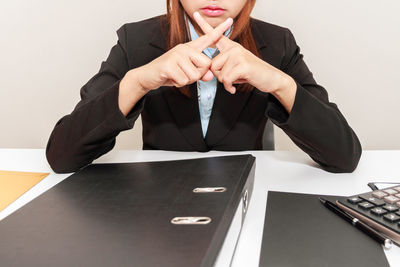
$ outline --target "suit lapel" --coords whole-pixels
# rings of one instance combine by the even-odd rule
[[[169,88],[163,91],[163,95],[166,101],[178,127],[182,134],[193,147],[194,150],[199,151],[207,151],[209,150],[203,138],[198,103],[196,83],[194,83],[189,86],[190,88],[191,97],[190,98],[176,91]]]
[[[226,136],[235,124],[251,93],[238,91],[233,95],[225,90],[223,83],[218,82],[216,94],[212,110],[209,124],[205,139],[206,144],[209,146],[213,146]]]

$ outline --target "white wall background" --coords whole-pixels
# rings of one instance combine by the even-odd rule
[[[165,13],[165,0],[128,1],[124,0],[72,0],[68,1],[46,0],[0,1],[0,148],[44,148],[51,131],[58,119],[72,111],[79,98],[79,90],[100,68],[101,61],[106,59],[111,48],[117,41],[116,30],[123,24]],[[400,2],[393,0],[374,1],[370,0],[337,1],[317,0],[302,1],[296,0],[259,0],[252,16],[291,29],[304,55],[305,60],[317,81],[328,90],[331,100],[336,103],[360,138],[364,149],[400,149],[400,124],[398,103],[400,99]],[[141,123],[137,122],[134,129],[120,134],[116,147],[120,149],[141,149]],[[276,131],[277,149],[294,149],[293,143],[280,131]]]

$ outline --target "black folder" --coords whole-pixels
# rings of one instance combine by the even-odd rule
[[[255,159],[252,155],[240,155],[172,161],[111,164],[93,164],[67,178],[0,222],[0,266],[213,266],[239,204],[244,198],[246,206],[251,195],[254,181]],[[200,224],[173,224],[183,222],[176,217],[206,217],[212,221],[203,220],[195,221]],[[214,188],[226,188],[206,193],[192,191],[197,188]]]
[[[268,195],[260,262],[260,267],[272,266],[277,267],[303,267],[323,266],[327,267],[346,266],[380,267],[389,266],[382,247],[374,240],[322,205],[318,199],[319,195],[300,194],[269,191]],[[335,196],[320,196],[334,201],[339,198]]]

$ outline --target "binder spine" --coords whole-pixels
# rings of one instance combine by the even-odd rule
[[[240,231],[243,224],[245,215],[247,211],[252,195],[254,183],[255,168],[256,164],[255,159],[252,155],[247,155],[248,159],[246,165],[244,166],[242,174],[240,180],[233,193],[230,201],[226,208],[223,216],[218,226],[216,233],[213,238],[205,256],[202,264],[201,265],[202,267],[209,266],[215,266],[216,261],[219,253],[222,249],[224,241],[227,235],[227,233],[233,220],[239,204],[242,204],[242,218],[240,227]],[[235,245],[235,247],[238,240],[237,238]],[[232,252],[232,258],[234,250]],[[245,204],[246,202],[246,208],[244,204]]]

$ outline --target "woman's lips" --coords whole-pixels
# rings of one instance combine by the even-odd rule
[[[201,9],[204,15],[211,17],[215,17],[220,16],[225,13],[226,10],[223,9],[215,6],[208,6],[206,7]]]

